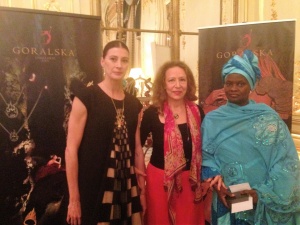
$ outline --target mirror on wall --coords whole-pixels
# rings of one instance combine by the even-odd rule
[[[123,40],[128,46],[131,52],[131,67],[142,67],[144,74],[151,76],[153,75],[153,65],[149,65],[152,63],[151,46],[151,42],[166,46],[170,46],[170,26],[169,26],[171,19],[170,7],[171,3],[167,1],[163,0],[158,1],[148,0],[143,1],[139,0],[101,0],[101,11],[103,35],[103,45],[109,41],[117,38]]]
[[[103,45],[112,40],[119,39],[126,43],[130,50],[131,61],[130,61],[132,70],[128,71],[128,79],[135,79],[135,87],[141,100],[146,101],[149,97],[149,88],[154,79],[155,73],[158,67],[164,62],[171,59],[171,45],[174,46],[171,42],[172,41],[171,26],[171,20],[172,16],[171,7],[171,1],[159,0],[155,1],[151,0],[139,1],[141,0],[101,0],[101,7],[102,28],[103,38]],[[138,70],[139,74],[134,75]]]

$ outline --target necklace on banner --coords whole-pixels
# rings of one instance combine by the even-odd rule
[[[12,142],[14,142],[18,141],[19,137],[19,133],[25,126],[28,122],[39,101],[41,96],[44,89],[42,89],[39,94],[38,98],[37,99],[28,116],[26,118],[25,116],[24,122],[21,126],[17,131],[14,129],[10,132],[1,122],[0,125],[3,129],[4,130],[9,134],[9,137]]]
[[[15,103],[12,103],[10,99],[9,104],[6,100],[2,94],[1,92],[0,95],[0,96],[6,105],[5,113],[8,118],[12,119],[17,117],[19,113],[19,111],[17,107],[18,106],[16,106],[20,99],[23,93],[24,89],[24,87],[23,87]]]
[[[119,109],[121,108],[117,109],[113,99],[111,97],[111,100],[114,106],[116,113],[117,127],[119,130],[122,126],[123,125],[124,125],[124,100],[123,101],[123,105],[121,109]]]

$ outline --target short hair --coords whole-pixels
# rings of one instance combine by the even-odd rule
[[[105,58],[105,55],[106,57],[108,51],[112,48],[122,48],[126,49],[129,54],[129,50],[127,46],[124,42],[118,40],[114,40],[109,42],[105,45],[105,46],[103,50],[102,57]]]
[[[198,99],[196,95],[196,85],[194,77],[192,72],[188,65],[182,61],[169,61],[165,63],[158,69],[158,70],[155,77],[153,85],[153,94],[152,101],[154,106],[158,108],[160,113],[162,113],[163,109],[164,102],[167,100],[167,94],[165,88],[165,82],[166,74],[167,70],[171,68],[178,67],[184,70],[187,77],[187,91],[185,97],[185,99],[190,101],[194,101]]]

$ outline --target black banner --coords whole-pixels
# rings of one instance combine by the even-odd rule
[[[286,21],[272,21],[257,23],[250,23],[226,25],[199,29],[199,95],[200,101],[206,113],[226,103],[226,97],[223,90],[223,86],[221,76],[221,71],[223,66],[233,55],[238,54],[244,50],[249,49],[255,53],[259,60],[259,65],[261,70],[262,78],[250,96],[253,99],[257,102],[263,102],[275,109],[291,129],[292,104],[293,88],[294,60],[295,36],[295,20],[288,20]]]
[[[101,74],[100,62],[101,48],[100,17],[84,16],[72,14],[43,11],[14,9],[10,8],[0,8],[0,151],[0,224],[15,224],[13,220],[20,220],[19,216],[27,213],[33,188],[37,184],[35,174],[41,166],[46,166],[50,159],[55,163],[64,161],[64,152],[66,141],[66,132],[68,116],[71,104],[70,91],[69,87],[72,78],[77,78],[84,83],[99,82]],[[49,200],[44,202],[51,201],[51,194],[47,193]],[[55,168],[59,171],[63,170]],[[41,216],[37,214],[37,218]]]

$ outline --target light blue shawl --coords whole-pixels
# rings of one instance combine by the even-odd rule
[[[203,163],[202,178],[206,179],[217,174],[221,174],[226,185],[248,182],[252,188],[256,190],[259,198],[258,202],[254,210],[250,210],[239,213],[231,214],[217,198],[215,194],[213,201],[212,216],[213,224],[224,225],[237,224],[266,225],[264,224],[280,225],[291,225],[300,224],[300,165],[298,156],[292,138],[286,125],[281,119],[275,111],[265,104],[257,104],[250,99],[249,105],[241,106],[230,103],[208,113],[205,117],[202,124],[203,144],[202,152],[203,156]],[[237,218],[240,223],[233,223]]]

